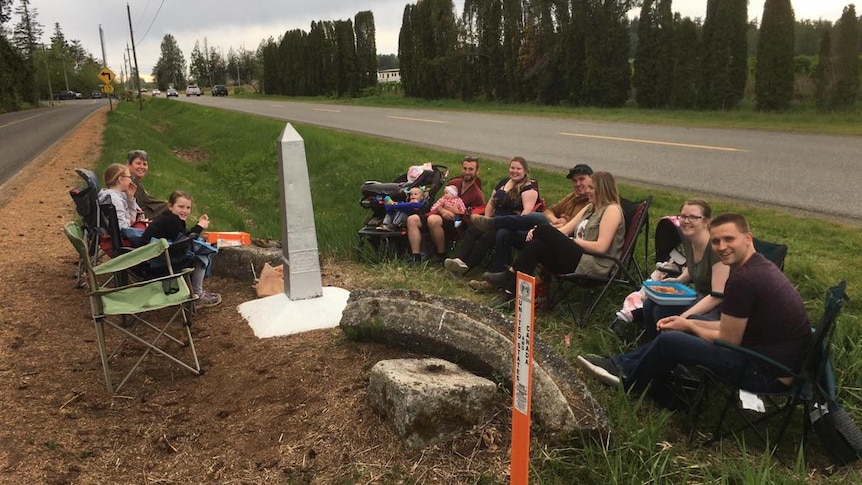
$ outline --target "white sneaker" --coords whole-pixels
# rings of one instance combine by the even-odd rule
[[[619,370],[610,358],[606,358],[595,356],[589,356],[585,357],[578,355],[577,360],[578,364],[588,373],[603,383],[610,386],[615,387],[620,384]]]
[[[458,258],[450,258],[445,260],[444,261],[444,268],[448,271],[454,276],[458,277],[462,276],[469,271],[470,268],[461,260]]]

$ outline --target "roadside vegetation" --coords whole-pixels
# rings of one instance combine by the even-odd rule
[[[284,127],[284,122],[159,99],[147,99],[144,111],[124,102],[109,117],[99,171],[111,162],[124,161],[127,150],[140,147],[151,153],[147,191],[164,198],[173,189],[187,190],[195,197],[194,213],[209,213],[212,230],[245,230],[260,238],[280,239],[277,138]],[[607,411],[611,429],[610,442],[552,449],[534,437],[530,482],[545,484],[595,483],[836,483],[859,482],[862,465],[835,471],[827,468],[828,461],[814,444],[808,465],[801,463],[788,442],[779,461],[765,453],[766,447],[750,434],[701,449],[688,444],[686,416],[671,413],[590,380],[588,386]],[[368,212],[358,205],[360,184],[369,179],[390,181],[412,164],[430,161],[449,166],[456,175],[462,155],[302,125],[294,125],[305,141],[320,256],[330,262],[354,260],[379,288],[406,288],[489,303],[493,295],[472,293],[464,280],[453,280],[441,267],[409,268],[402,261],[362,262],[355,250],[358,230]],[[815,323],[821,314],[824,291],[841,279],[847,279],[851,297],[837,325],[833,349],[839,384],[838,399],[858,422],[862,424],[862,333],[859,289],[862,285],[862,270],[858,264],[862,238],[858,227],[713,199],[716,212],[736,211],[747,215],[758,238],[789,244],[786,272],[799,289]],[[585,326],[576,327],[565,309],[538,312],[536,333],[572,361],[580,352],[606,354],[622,351],[625,345],[606,328],[626,292],[618,290]],[[661,191],[622,184],[621,193],[632,200],[652,195],[651,228],[662,215],[675,214],[682,200],[699,194]],[[532,175],[542,182],[543,196],[556,201],[571,188],[563,173],[536,169]],[[480,176],[489,183],[505,176],[505,160],[482,160]],[[791,425],[793,441],[800,439],[799,418]],[[645,247],[642,239],[638,253],[643,265]],[[571,346],[565,347],[566,336],[570,336]]]

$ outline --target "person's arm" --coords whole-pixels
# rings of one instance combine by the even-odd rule
[[[588,205],[581,209],[578,213],[574,218],[558,228],[559,231],[568,236],[572,236],[574,233],[576,228],[584,218],[587,210],[590,206]]]
[[[493,217],[495,212],[494,198],[493,197],[488,200],[488,201],[485,207],[485,210],[484,215],[487,217]]]
[[[712,266],[711,275],[711,287],[712,293],[723,294],[726,282],[730,272],[729,266],[719,262]],[[701,299],[691,307],[680,315],[686,317],[693,315],[705,314],[717,307],[723,300],[723,298],[710,294]]]
[[[741,343],[748,322],[748,318],[735,317],[722,313],[721,320],[717,321],[690,319],[684,318],[680,316],[673,316],[664,318],[657,322],[657,329],[659,332],[672,330],[689,332],[709,342],[719,339],[738,345]]]
[[[618,205],[611,205],[605,211],[599,223],[599,233],[597,241],[588,241],[580,239],[576,239],[576,243],[586,250],[596,253],[602,254],[606,254],[610,249],[618,228],[623,219],[622,213]]]
[[[533,211],[538,200],[538,191],[534,189],[522,191],[521,198],[523,209],[520,215],[525,215],[529,214]]]

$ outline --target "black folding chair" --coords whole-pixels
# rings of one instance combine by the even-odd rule
[[[833,386],[829,383],[834,380],[830,358],[830,338],[836,320],[843,306],[844,301],[849,299],[846,294],[846,281],[842,281],[826,291],[823,316],[814,331],[811,343],[801,369],[791,369],[755,351],[720,340],[714,341],[714,345],[744,355],[746,362],[735,375],[719,375],[704,368],[699,369],[704,374],[696,401],[691,412],[690,440],[693,439],[703,408],[703,403],[708,400],[709,392],[716,389],[724,398],[724,405],[711,436],[704,444],[716,442],[729,435],[750,429],[767,444],[773,443],[773,453],[781,443],[794,412],[799,404],[804,404],[802,440],[800,444],[805,450],[810,428],[808,417],[815,404],[815,391],[819,385],[823,388]],[[773,368],[780,374],[794,377],[793,383],[785,392],[769,394],[758,394],[764,401],[768,411],[759,416],[752,416],[738,405],[740,392],[744,390],[739,383],[752,363]],[[728,431],[723,430],[728,412],[733,407],[744,423]],[[768,427],[776,418],[779,422],[773,442],[769,440]]]

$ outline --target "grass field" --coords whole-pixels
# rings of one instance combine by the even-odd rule
[[[280,239],[280,226],[276,139],[284,127],[283,122],[160,99],[146,99],[145,109],[139,112],[134,104],[122,103],[109,117],[99,171],[111,162],[124,161],[127,150],[141,147],[149,152],[151,170],[146,181],[148,191],[163,198],[174,189],[188,190],[195,198],[194,213],[209,213],[212,230],[247,230],[257,237]],[[612,428],[611,443],[593,443],[584,448],[537,448],[532,463],[533,484],[602,483],[799,483],[807,480],[826,483],[860,482],[860,465],[833,474],[769,457],[761,443],[727,441],[704,449],[687,446],[683,418],[591,382],[590,387],[608,411]],[[296,129],[304,138],[313,197],[318,243],[323,257],[335,261],[356,257],[357,232],[367,214],[358,204],[360,186],[366,179],[390,180],[411,164],[431,161],[447,165],[457,174],[462,155],[297,124]],[[715,204],[715,212],[737,211],[747,215],[756,237],[790,245],[785,271],[802,294],[814,322],[820,316],[825,289],[844,278],[853,297],[862,283],[862,269],[858,266],[862,237],[858,227],[843,226],[829,221],[721,201]],[[619,352],[624,345],[605,328],[625,293],[619,291],[585,326],[575,327],[565,311],[540,313],[537,320],[540,335],[572,361],[579,352],[606,354]],[[857,421],[862,424],[862,334],[859,297],[848,303],[838,325],[833,348],[839,381],[839,399]],[[409,268],[398,260],[364,264],[380,288],[411,288],[488,303],[491,296],[471,293],[463,281],[455,281],[439,268]],[[662,215],[675,214],[682,200],[699,194],[662,191],[622,184],[621,195],[635,200],[652,194],[651,227]],[[543,196],[552,202],[569,191],[570,185],[562,174],[535,169],[533,176],[541,181]],[[503,160],[483,160],[480,174],[485,181],[497,181],[507,173]],[[566,335],[571,336],[571,349],[562,345]],[[823,465],[822,455],[813,463]]]

